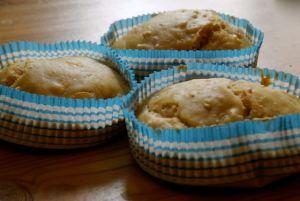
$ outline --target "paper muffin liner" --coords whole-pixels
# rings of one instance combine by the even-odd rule
[[[267,69],[235,67],[207,64],[188,63],[187,66],[181,66],[154,73],[141,82],[131,99],[127,102],[127,106],[124,110],[124,114],[132,153],[139,165],[150,174],[161,179],[180,184],[246,187],[262,186],[274,180],[300,171],[300,114],[285,115],[266,120],[248,120],[208,127],[181,129],[153,129],[138,120],[135,114],[136,105],[157,91],[165,87],[179,82],[196,78],[203,78],[222,77],[234,80],[243,80],[259,83],[267,79],[270,83],[270,87],[280,89],[298,97],[300,93],[300,85],[299,78],[294,75]]]
[[[256,67],[259,52],[264,36],[260,30],[256,28],[248,21],[244,19],[240,19],[226,14],[218,13],[223,19],[231,24],[240,28],[250,37],[253,42],[252,47],[236,50],[216,50],[212,51],[202,50],[188,51],[180,50],[182,51],[172,50],[132,50],[114,49],[120,57],[128,62],[130,66],[134,71],[136,77],[139,81],[153,72],[163,70],[173,66],[182,64],[188,62],[192,62],[222,64],[237,67]],[[146,21],[159,13],[154,13],[152,14],[148,14],[121,20],[114,22],[110,27],[107,33],[102,36],[101,43],[107,46],[111,46],[113,42],[124,35],[134,27]]]
[[[0,139],[23,145],[42,148],[66,149],[93,146],[107,141],[119,134],[124,133],[125,127],[124,118],[122,108],[124,104],[132,94],[132,90],[128,94],[118,97],[107,99],[75,99],[34,94],[29,93],[2,85],[0,85]],[[19,60],[53,58],[68,56],[85,56],[105,62],[111,63],[111,67],[118,71],[128,82],[133,90],[136,86],[136,82],[132,70],[127,66],[126,62],[120,60],[111,49],[94,43],[82,41],[68,41],[51,44],[45,44],[33,42],[13,42],[0,46],[0,67],[3,68],[11,63]]]

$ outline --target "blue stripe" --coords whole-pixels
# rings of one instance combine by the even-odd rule
[[[275,138],[257,139],[253,141],[248,140],[246,139],[247,142],[244,142],[236,144],[226,145],[210,147],[206,147],[188,148],[190,149],[182,148],[174,148],[166,147],[156,146],[152,143],[148,143],[148,140],[140,139],[138,140],[141,142],[145,145],[146,143],[149,147],[153,147],[155,150],[160,151],[175,151],[179,153],[185,152],[192,153],[206,152],[211,151],[228,150],[236,148],[239,148],[244,146],[267,143],[270,142],[275,142],[293,139],[297,139],[300,138],[300,134],[294,134],[290,136],[283,136]]]
[[[230,58],[246,56],[250,56],[250,58],[257,56],[262,41],[259,41],[258,44],[253,46],[249,48],[238,50],[217,50],[211,51],[197,50],[193,51],[179,50],[119,50],[115,50],[119,56],[123,57],[142,58],[173,58],[178,60],[185,59],[194,59],[198,58],[199,59]],[[256,54],[257,55],[252,55],[252,54]]]

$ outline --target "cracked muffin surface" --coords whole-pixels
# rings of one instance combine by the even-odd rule
[[[283,91],[278,90],[255,83],[240,80],[236,81],[223,78],[212,78],[208,79],[195,79],[175,84],[167,87],[155,93],[138,106],[136,112],[138,119],[147,124],[153,128],[174,128],[178,129],[182,128],[210,126],[248,119],[268,119],[280,115],[296,113],[300,112],[300,102],[297,97],[290,95]]]
[[[0,72],[0,84],[8,86],[31,93],[45,95],[73,98],[111,98],[125,94],[129,91],[129,86],[126,80],[121,77],[121,75],[110,67],[96,60],[86,57],[61,57],[63,58],[47,59],[42,59],[19,61],[4,67]]]
[[[243,30],[230,24],[222,19],[215,11],[207,10],[187,10],[183,9],[181,10],[170,11],[161,13],[153,17],[148,21],[138,25],[132,29],[122,37],[116,40],[112,45],[113,48],[120,49],[150,49],[173,50],[216,50],[239,49],[249,47],[252,43],[250,39]]]

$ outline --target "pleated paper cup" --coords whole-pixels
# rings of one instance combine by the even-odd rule
[[[237,67],[256,67],[259,51],[264,37],[263,33],[252,25],[249,21],[220,13],[218,14],[226,21],[233,25],[242,29],[251,39],[253,43],[252,47],[235,50],[192,50],[188,51],[180,50],[181,51],[173,50],[133,50],[115,49],[117,53],[122,59],[127,61],[132,69],[133,69],[137,79],[139,81],[153,72],[166,69],[176,65],[180,65],[189,62],[209,63],[218,64],[222,64]],[[130,18],[117,21],[112,24],[111,25],[107,33],[102,36],[101,41],[102,44],[109,47],[117,40],[123,36],[134,27],[142,23],[147,21],[159,13],[154,13],[152,14],[147,14]]]
[[[300,79],[293,75],[268,69],[233,67],[218,65],[190,63],[185,66],[177,67],[154,73],[140,83],[131,99],[127,103],[124,113],[132,154],[137,162],[145,171],[158,178],[171,182],[188,185],[236,187],[253,187],[262,186],[283,177],[300,171],[300,114],[284,115],[267,120],[248,120],[207,127],[180,129],[153,129],[137,119],[135,112],[136,106],[154,93],[172,84],[196,78],[205,78],[222,77],[234,80],[243,80],[259,83],[267,78],[271,83],[269,87],[280,89],[298,97],[300,93]]]
[[[127,95],[108,99],[75,99],[41,95],[29,93],[5,86],[0,85],[0,139],[14,143],[33,147],[55,149],[68,149],[93,146],[105,142],[122,133],[126,132],[125,128],[123,112],[123,103],[132,95],[132,90]],[[33,42],[13,42],[0,46],[0,67],[3,68],[12,63],[19,60],[55,58],[69,56],[84,56],[105,62],[109,62],[113,68],[121,74],[128,82],[132,89],[136,88],[136,83],[133,72],[128,68],[127,64],[119,59],[111,49],[94,43],[82,41],[72,41],[49,44],[45,44]]]

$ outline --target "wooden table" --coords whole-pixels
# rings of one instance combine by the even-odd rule
[[[300,176],[294,176],[263,188],[251,190],[206,188],[202,187],[186,187],[169,184],[153,178],[141,170],[135,163],[130,154],[126,137],[124,136],[117,140],[102,146],[82,150],[68,151],[45,151],[21,147],[4,142],[0,142],[0,201],[39,200],[55,201],[68,200],[76,201],[105,200],[130,200],[134,201],[147,200],[166,200],[240,200],[300,200],[300,192],[298,188]],[[44,42],[52,42],[60,40],[85,39],[83,40],[99,41],[99,37],[108,29],[109,24],[118,19],[154,11],[181,8],[208,8],[246,18],[265,32],[265,39],[259,59],[259,65],[288,71],[300,75],[300,43],[299,33],[300,7],[300,1],[294,0],[254,0],[250,1],[238,0],[203,1],[191,0],[179,1],[169,0],[163,1],[153,0],[149,1],[145,0],[128,1],[116,0],[87,0],[83,1],[77,0],[0,0],[0,43],[17,40],[34,40]]]

